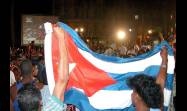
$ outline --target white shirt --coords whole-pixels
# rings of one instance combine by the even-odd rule
[[[114,52],[112,49],[113,48],[108,48],[110,49],[105,50],[104,54],[110,56],[112,56]]]
[[[16,82],[14,73],[10,70],[10,87]]]
[[[124,46],[122,46],[118,49],[120,50],[120,54],[124,54],[125,55],[127,51],[127,48]]]
[[[114,50],[116,48],[116,44],[114,43],[113,43],[109,46],[112,47]]]
[[[136,55],[136,51],[133,49],[131,49],[127,51],[127,55],[131,54]]]

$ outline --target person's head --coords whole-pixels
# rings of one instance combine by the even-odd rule
[[[38,68],[37,64],[32,64],[33,68],[32,66],[32,74],[35,78],[38,74]]]
[[[35,43],[35,41],[31,41],[31,45],[34,45]]]
[[[39,62],[42,64],[44,64],[44,57],[42,56],[39,57]]]
[[[18,104],[21,111],[41,111],[41,107],[42,97],[39,89],[37,89],[34,85],[30,84],[25,84],[18,92],[17,98],[18,100]]]
[[[27,77],[32,75],[32,64],[30,60],[26,59],[27,60],[23,60],[20,65],[21,73],[21,74],[23,77]]]
[[[129,78],[127,83],[129,87],[133,89],[133,92],[131,96],[132,100],[132,101],[135,106],[141,102],[142,102],[149,108],[160,108],[162,106],[163,102],[163,96],[160,85],[156,83],[156,79],[150,76],[149,76],[142,74],[141,75],[137,75],[133,77],[131,77]]]

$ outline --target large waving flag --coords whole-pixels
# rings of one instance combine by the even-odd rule
[[[127,86],[126,81],[128,77],[137,75],[142,73],[151,76],[156,77],[159,71],[162,58],[161,60],[160,54],[161,48],[165,45],[168,49],[168,64],[167,77],[165,86],[164,91],[164,111],[167,111],[171,96],[173,83],[173,77],[175,64],[174,60],[173,51],[166,41],[164,41],[160,44],[156,46],[153,50],[142,55],[130,58],[123,58],[106,56],[101,54],[98,54],[89,49],[85,43],[81,39],[77,33],[70,27],[63,23],[59,22],[57,25],[65,30],[65,35],[67,39],[68,56],[70,68],[70,77],[65,95],[65,103],[70,104],[74,104],[81,111],[135,111],[132,105],[131,96],[132,90]],[[45,39],[45,59],[47,74],[48,83],[51,94],[54,88],[55,82],[57,80],[58,76],[57,70],[58,66],[59,56],[58,42],[55,36],[59,36],[57,33],[53,32],[53,25],[50,23],[45,23],[46,36]]]

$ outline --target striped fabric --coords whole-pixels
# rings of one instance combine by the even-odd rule
[[[44,105],[42,109],[44,110],[42,111],[65,111],[64,105],[63,102],[54,96],[49,96],[48,101],[49,102],[45,105]]]

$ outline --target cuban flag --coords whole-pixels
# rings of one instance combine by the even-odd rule
[[[165,40],[160,44],[154,47],[154,49],[144,54],[135,57],[127,58],[122,58],[110,56],[106,56],[101,54],[98,54],[89,49],[87,46],[75,31],[67,25],[58,21],[57,25],[65,31],[65,35],[67,42],[69,69],[70,77],[65,94],[65,98],[64,103],[68,104],[72,104],[76,106],[80,111],[135,111],[132,104],[131,97],[132,90],[127,86],[126,81],[128,77],[133,76],[140,74],[144,74],[156,77],[159,71],[162,58],[161,60],[160,54],[161,48],[165,45],[168,49],[168,62],[167,77],[165,86],[164,91],[164,111],[167,111],[170,101],[172,91],[174,72],[175,63],[174,59],[173,50]],[[58,67],[59,55],[58,42],[55,36],[59,36],[53,31],[53,25],[50,23],[44,23],[46,33],[45,40],[44,48],[45,52],[45,60],[47,76],[50,93],[52,94],[54,88],[55,82],[58,77]]]

